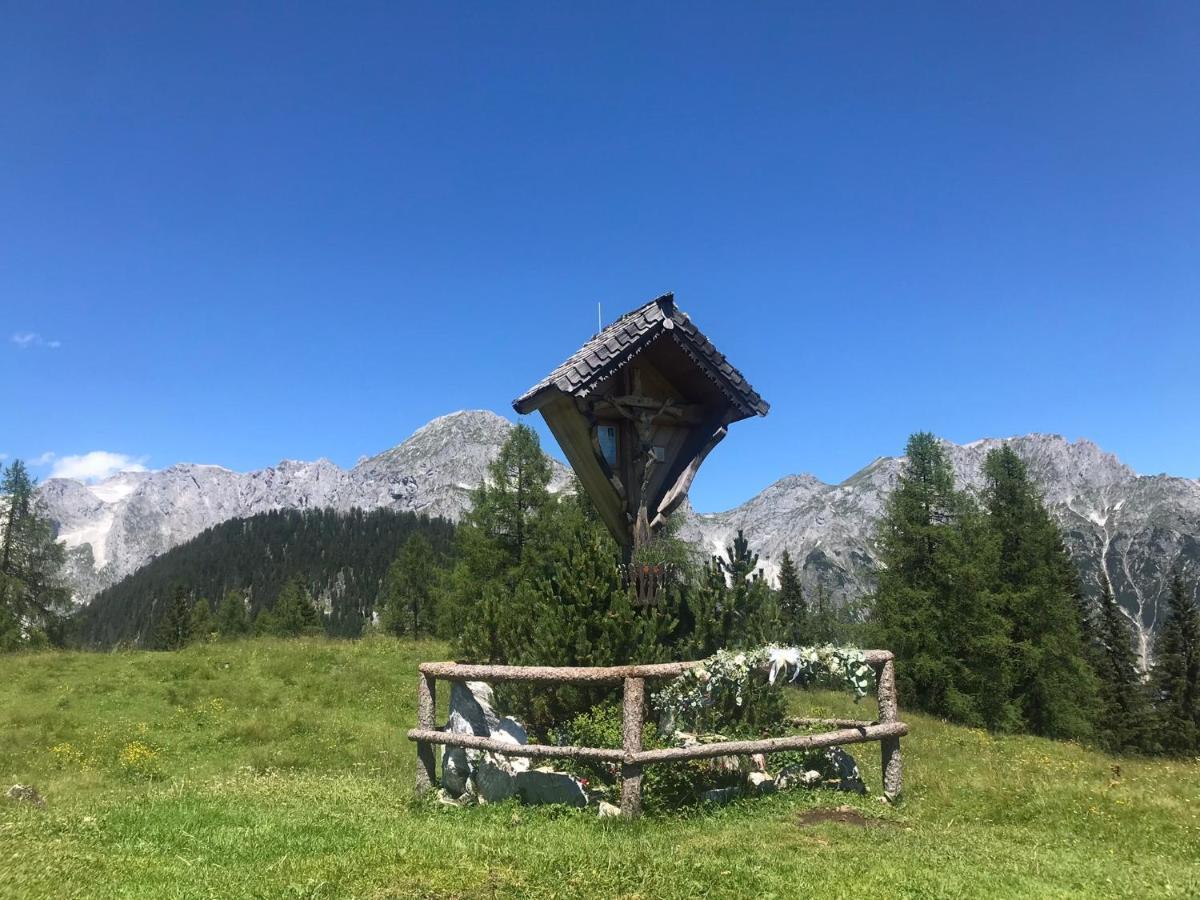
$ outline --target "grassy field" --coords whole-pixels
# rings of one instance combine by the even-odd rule
[[[1026,737],[993,736],[905,712],[914,733],[904,741],[907,798],[895,810],[879,801],[878,745],[852,747],[875,795],[861,799],[825,792],[796,792],[634,822],[595,819],[594,813],[511,805],[460,810],[411,799],[414,750],[402,735],[414,720],[416,662],[446,656],[442,646],[377,639],[354,643],[257,641],[194,647],[178,653],[48,653],[0,658],[0,785],[32,782],[48,801],[45,809],[0,799],[0,896],[11,897],[785,897],[1200,896],[1200,762],[1118,760],[1071,745]],[[872,825],[800,823],[804,811],[850,802]],[[796,692],[796,708],[851,712],[850,698]]]

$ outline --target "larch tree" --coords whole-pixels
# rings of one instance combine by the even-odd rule
[[[191,612],[191,632],[193,640],[204,641],[209,640],[216,629],[215,623],[210,602],[207,598],[201,597],[194,602]]]
[[[920,432],[908,439],[906,461],[877,530],[882,565],[873,602],[873,628],[876,640],[896,653],[899,694],[917,707],[970,724],[991,727],[1013,727],[1019,718],[1010,700],[1009,641],[1006,624],[987,589],[987,545],[979,511],[971,498],[956,489],[951,465],[941,444],[930,432]]]
[[[1008,445],[989,451],[984,464],[986,527],[994,543],[991,587],[1000,613],[1008,621],[1012,666],[1011,694],[1024,728],[1041,735],[1060,738],[1086,738],[1091,734],[1098,703],[1097,683],[1078,624],[1078,576],[1057,528],[1028,477],[1026,465]]]
[[[780,640],[780,615],[776,600],[766,582],[758,565],[759,555],[753,551],[740,529],[724,556],[713,556],[708,564],[703,567],[698,582],[687,594],[690,615],[694,624],[687,651],[691,656],[706,657],[722,649],[746,648]]]
[[[322,619],[307,588],[299,577],[293,577],[286,582],[282,589],[264,629],[268,633],[286,637],[312,636],[323,633]]]

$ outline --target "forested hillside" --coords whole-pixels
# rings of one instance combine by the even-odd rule
[[[182,588],[192,601],[203,598],[216,605],[230,592],[245,596],[250,618],[273,606],[284,584],[295,577],[321,605],[327,630],[333,635],[356,636],[373,612],[385,573],[406,539],[415,532],[423,532],[439,557],[450,553],[455,526],[446,520],[387,510],[338,512],[327,510],[282,510],[225,522],[160,556],[130,576],[97,595],[77,616],[77,638],[84,646],[110,646],[123,641],[149,642],[173,595]]]

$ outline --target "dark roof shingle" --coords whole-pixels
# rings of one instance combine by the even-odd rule
[[[600,331],[544,379],[513,401],[513,408],[522,415],[536,408],[535,400],[546,391],[553,389],[579,397],[585,396],[597,385],[626,364],[646,347],[665,334],[670,334],[732,402],[748,415],[766,415],[769,405],[698,329],[686,314],[676,308],[673,295],[668,293],[621,317]]]

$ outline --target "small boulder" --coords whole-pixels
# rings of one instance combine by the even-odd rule
[[[781,770],[776,777],[777,788],[781,790],[791,789],[797,787],[814,787],[820,784],[823,778],[822,774],[815,770],[807,770],[802,766],[788,766]]]
[[[44,800],[35,788],[31,785],[13,784],[6,793],[7,798],[14,801],[27,803],[40,808],[45,808],[46,804]]]
[[[598,806],[598,818],[616,817],[620,817],[621,813],[620,807],[606,801],[601,800]]]
[[[775,780],[768,773],[755,771],[749,774],[747,780],[751,791],[757,794],[768,794],[775,793],[777,788]]]
[[[461,807],[470,803],[471,798],[465,794],[457,797],[451,794],[443,788],[437,792],[437,799],[439,803],[450,806]]]
[[[719,804],[724,804],[732,801],[741,796],[741,789],[735,786],[729,787],[711,789],[704,792],[700,798],[705,802]]]
[[[854,758],[840,747],[834,747],[826,751],[826,757],[833,768],[833,776],[838,790],[863,794],[868,792],[866,785],[862,778]]]

